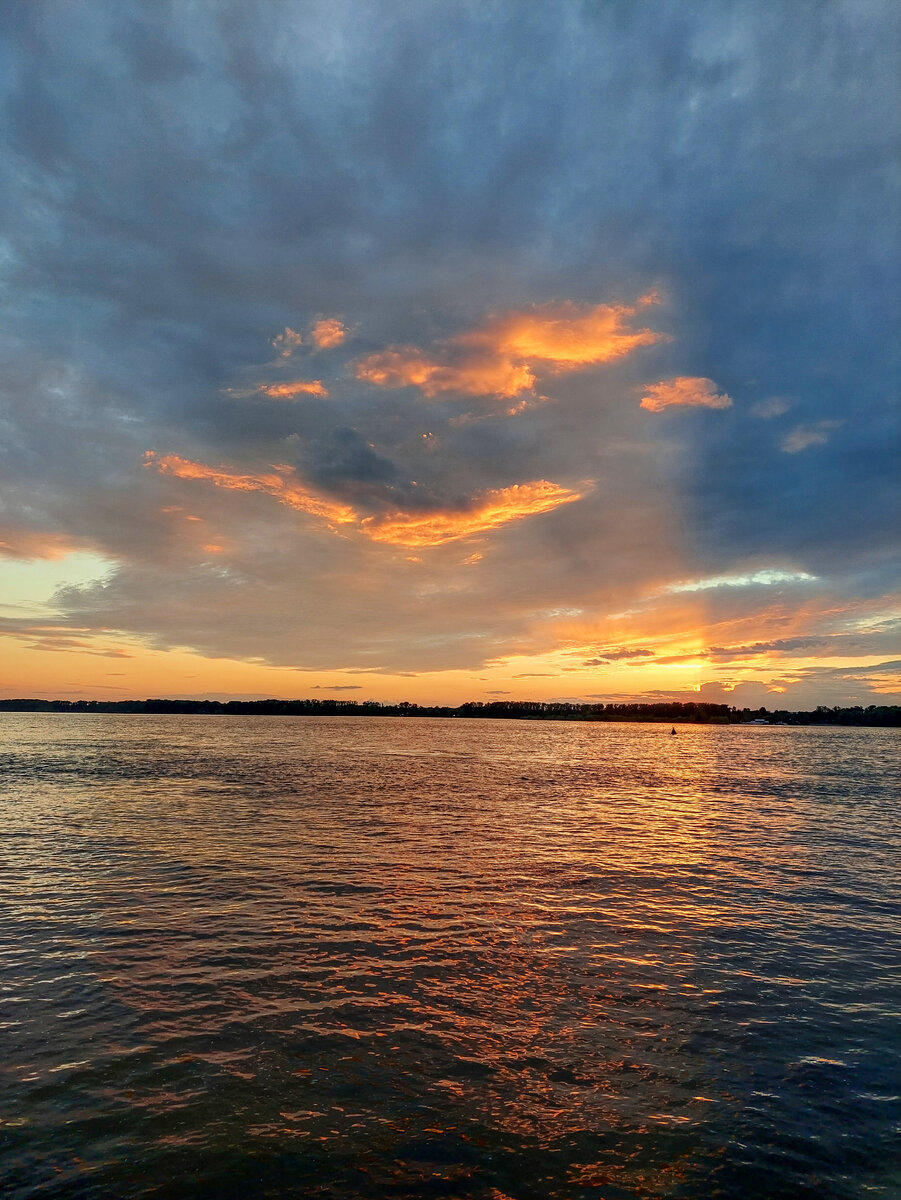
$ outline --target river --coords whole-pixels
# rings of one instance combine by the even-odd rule
[[[4,714],[0,720],[0,1185],[9,1199],[53,1198],[470,1198],[474,1200],[847,1199],[901,1196],[899,1010],[901,1003],[899,740],[896,729],[681,726],[672,738],[669,725],[378,718]]]

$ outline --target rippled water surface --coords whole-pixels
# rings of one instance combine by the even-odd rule
[[[668,726],[374,718],[2,715],[0,826],[0,1190],[10,1197],[470,1197],[490,1200],[816,1197],[820,1200],[901,1196],[899,1013],[899,742],[896,730],[684,727],[672,738]]]

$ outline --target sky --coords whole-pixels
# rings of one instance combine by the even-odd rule
[[[893,1],[589,0],[284,0],[157,3],[38,0],[0,8],[0,697],[311,697],[393,701],[702,699],[768,709],[901,702],[898,547],[898,40],[901,10]]]

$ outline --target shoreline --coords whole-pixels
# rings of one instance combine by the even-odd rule
[[[407,702],[392,705],[371,701],[300,699],[231,700],[227,701],[154,698],[142,700],[76,700],[23,698],[0,700],[0,713],[104,714],[286,716],[378,716],[405,718],[480,719],[712,725],[842,726],[901,727],[901,706],[881,705],[838,707],[819,706],[809,711],[750,709],[703,702],[605,703],[470,701],[458,706],[418,705]]]

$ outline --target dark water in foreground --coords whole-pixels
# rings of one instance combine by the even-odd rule
[[[901,975],[897,730],[681,727],[560,724],[452,720],[4,715],[0,729],[0,1192],[21,1197],[475,1197],[481,1200],[634,1197],[847,1198],[901,1196],[899,1010]]]

